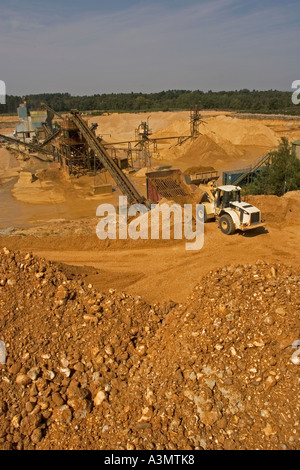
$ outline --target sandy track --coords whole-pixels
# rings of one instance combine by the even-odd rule
[[[185,251],[185,241],[164,243],[157,241],[155,245],[151,242],[131,244],[127,247],[117,241],[112,243],[106,248],[101,244],[98,249],[96,236],[91,236],[86,239],[86,244],[81,250],[73,237],[62,237],[58,240],[53,237],[40,238],[30,237],[0,237],[0,246],[5,246],[23,251],[28,250],[49,260],[70,265],[69,272],[82,277],[100,290],[106,290],[112,287],[119,290],[123,290],[132,295],[139,295],[149,302],[156,302],[172,300],[176,302],[182,302],[202,276],[208,273],[215,268],[230,264],[249,264],[254,263],[259,259],[269,262],[277,262],[299,266],[299,253],[298,246],[300,231],[300,225],[290,225],[286,227],[267,224],[265,230],[259,229],[245,235],[235,234],[229,237],[222,234],[214,222],[205,225],[205,238],[203,250],[191,252]],[[52,244],[54,238],[56,242]]]

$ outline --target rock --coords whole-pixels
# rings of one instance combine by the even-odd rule
[[[26,436],[30,436],[34,430],[40,426],[42,422],[42,415],[39,413],[33,414],[33,413],[23,418],[20,424],[20,432]]]
[[[67,288],[65,286],[61,285],[60,285],[57,290],[56,294],[56,298],[60,300],[66,300],[69,296],[69,292]]]
[[[151,419],[153,415],[153,408],[151,407],[146,407],[142,410],[142,414],[138,422],[149,422]]]
[[[69,360],[65,358],[61,358],[61,359],[60,361],[63,368],[67,368],[69,365]]]
[[[159,304],[148,305],[140,299],[119,293],[98,294],[95,287],[89,290],[80,270],[75,274],[72,268],[41,260],[31,256],[26,260],[23,253],[12,252],[7,256],[0,252],[0,279],[5,279],[5,284],[0,287],[0,336],[5,342],[8,354],[6,364],[0,366],[0,450],[9,446],[13,449],[75,449],[117,448],[132,450],[221,449],[278,448],[295,449],[298,442],[298,366],[291,362],[292,354],[298,352],[295,342],[299,331],[299,315],[297,311],[299,282],[299,269],[276,265],[276,277],[270,275],[271,265],[261,264],[216,269],[199,279],[200,284],[182,304],[160,308]],[[22,374],[29,385],[22,386],[15,381]],[[12,288],[6,284],[6,279],[16,279],[16,285]],[[279,308],[285,309],[285,316],[275,311]],[[53,309],[56,301],[59,309]]]
[[[285,316],[286,314],[286,312],[284,308],[280,307],[278,307],[275,311],[276,314],[281,316]]]
[[[146,354],[147,350],[147,349],[146,345],[142,344],[141,344],[136,347],[136,351],[140,356],[144,356]]]
[[[73,398],[68,400],[68,404],[73,410],[73,412],[74,418],[80,420],[86,418],[87,414],[90,412],[91,408],[91,404],[88,400],[84,399],[77,398]]]
[[[136,428],[139,429],[150,429],[151,427],[151,423],[143,422],[139,422],[136,424]]]
[[[95,406],[100,406],[106,398],[106,394],[103,390],[99,390],[94,398],[94,402]]]
[[[62,406],[64,404],[64,400],[61,395],[57,392],[54,392],[51,397],[52,400],[54,404],[54,406]]]
[[[228,439],[227,438],[224,442],[223,446],[224,450],[235,450],[236,447],[234,441]]]
[[[39,427],[32,432],[32,433],[30,437],[32,442],[35,444],[37,444],[41,441],[43,436],[42,431]]]
[[[14,416],[11,421],[11,425],[15,428],[19,428],[20,424],[21,416],[22,415],[18,414]]]
[[[55,373],[51,370],[45,370],[43,374],[43,378],[46,380],[51,381],[54,379],[55,375]]]
[[[24,374],[18,374],[16,378],[16,383],[19,385],[25,386],[29,385],[32,381],[30,377],[28,375]]]
[[[4,415],[7,411],[8,410],[8,406],[6,402],[4,400],[0,400],[0,416]]]
[[[97,323],[98,321],[98,317],[94,315],[89,314],[85,314],[84,316],[83,314],[83,318],[85,321],[94,322],[92,323]]]
[[[28,377],[33,381],[35,381],[37,378],[40,372],[40,368],[38,367],[37,367],[30,369],[27,373]]]
[[[71,373],[71,370],[68,368],[59,368],[59,371],[66,377],[70,377]]]
[[[267,424],[263,430],[264,434],[268,437],[276,434],[277,432],[268,422]]]
[[[70,424],[70,423],[72,419],[72,412],[69,406],[68,405],[65,405],[58,407],[53,410],[52,419],[58,423],[59,424]]]
[[[276,378],[272,375],[268,376],[268,377],[265,382],[265,391],[267,391],[277,383]]]

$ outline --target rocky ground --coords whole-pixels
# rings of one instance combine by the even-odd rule
[[[299,299],[299,268],[257,260],[253,265],[229,265],[212,271],[200,280],[184,303],[178,304],[172,302],[148,304],[141,299],[113,289],[102,292],[76,278],[60,265],[23,253],[4,248],[0,255],[0,338],[6,346],[6,363],[0,366],[0,449],[118,449],[122,450],[187,449],[264,449],[299,450],[299,365],[296,345],[300,338]]]

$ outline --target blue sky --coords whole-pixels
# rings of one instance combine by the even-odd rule
[[[22,94],[49,92],[65,92],[82,95],[86,94],[120,92],[154,92],[171,89],[232,90],[245,88],[262,90],[275,89],[290,91],[292,82],[300,78],[300,0],[262,0],[163,0],[159,1],[129,0],[79,0],[52,0],[47,2],[34,0],[0,0],[0,79],[5,81],[8,94]]]

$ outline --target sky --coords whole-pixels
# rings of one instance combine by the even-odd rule
[[[0,79],[5,82],[7,95],[21,95],[43,93],[67,92],[73,95],[89,95],[106,93],[137,92],[149,93],[172,89],[212,91],[250,89],[291,91],[292,82],[300,79],[300,4],[299,0],[170,0],[111,0],[107,1],[97,0],[0,0]]]

